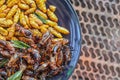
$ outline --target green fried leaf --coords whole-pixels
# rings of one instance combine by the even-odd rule
[[[72,67],[68,70],[67,75],[68,76],[70,76],[70,73],[71,75],[74,68]]]
[[[34,13],[37,17],[38,18],[44,23],[48,22],[45,20],[47,19],[45,19],[36,13]]]
[[[12,42],[14,47],[24,49],[29,48],[31,47],[27,44],[21,41],[15,40],[11,40],[11,42]]]
[[[16,72],[16,73],[9,77],[8,78],[7,80],[21,80],[22,75],[23,71],[21,70],[19,71]]]
[[[3,59],[0,63],[0,67],[4,66],[8,61],[7,59]]]

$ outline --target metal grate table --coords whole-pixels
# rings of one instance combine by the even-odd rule
[[[82,44],[81,55],[79,59],[78,63],[74,72],[70,78],[70,80],[120,80],[120,0],[71,0],[72,4],[76,11],[79,17],[80,22],[81,26],[82,34]]]

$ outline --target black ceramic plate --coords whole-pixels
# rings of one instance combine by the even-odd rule
[[[59,25],[60,25],[67,28],[70,32],[70,34],[66,36],[63,36],[66,38],[70,40],[70,44],[69,45],[71,49],[71,52],[72,56],[71,60],[68,65],[63,72],[56,76],[55,76],[49,80],[68,80],[68,79],[72,73],[76,65],[80,54],[81,42],[81,34],[79,22],[78,18],[72,6],[71,5],[70,1],[68,0],[47,0],[47,4],[50,5],[51,5],[51,4],[56,6],[57,7],[56,14],[58,16],[59,20]]]

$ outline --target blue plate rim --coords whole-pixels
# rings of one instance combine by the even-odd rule
[[[79,45],[80,48],[78,52],[80,52],[78,56],[77,63],[76,63],[74,68],[73,69],[73,70],[69,76],[68,75],[68,80],[74,71],[75,70],[75,66],[76,67],[81,53],[81,49],[82,41],[81,28],[80,29],[81,26],[79,20],[79,18],[74,8],[73,7],[71,2],[69,1],[71,0],[64,0],[67,4],[69,7],[69,8],[73,9],[71,11],[73,12],[76,18],[77,23],[78,23],[80,34],[79,38],[80,42],[80,47]]]

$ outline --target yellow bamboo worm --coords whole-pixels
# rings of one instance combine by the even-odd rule
[[[0,18],[4,18],[6,15],[5,13],[0,13]]]
[[[59,38],[63,38],[62,37],[61,33],[57,32],[57,31],[50,27],[51,28],[48,28],[50,32],[54,35]]]
[[[49,8],[52,12],[55,12],[56,11],[56,7],[52,5],[50,5]]]
[[[11,7],[18,3],[19,0],[10,0],[8,4],[7,3],[7,7]]]
[[[18,40],[16,37],[12,37],[11,40]]]
[[[8,35],[8,31],[2,27],[0,27],[0,34],[4,35],[2,36],[7,36]]]
[[[50,20],[46,20],[46,24],[53,27],[53,26],[57,26],[57,23]]]
[[[8,31],[8,37],[11,38],[14,36],[15,32],[15,24],[16,24],[15,22],[12,26],[7,29]]]
[[[30,14],[30,16],[38,25],[42,25],[43,24],[41,20],[37,18],[34,14]]]
[[[10,27],[13,23],[13,21],[9,19],[4,18],[0,18],[0,25],[3,27]]]
[[[49,28],[49,25],[46,25],[44,24],[39,27],[42,27]]]
[[[34,13],[35,9],[36,8],[31,8],[27,10],[26,9],[25,14],[29,14]]]
[[[59,32],[63,34],[69,34],[69,32],[66,28],[58,26],[54,26],[54,30],[55,29]]]
[[[0,8],[5,2],[5,0],[0,0]]]
[[[30,24],[33,28],[38,29],[40,29],[38,24],[31,18],[29,18],[30,22]]]
[[[18,5],[14,5],[7,15],[6,17],[7,19],[12,18],[12,17],[16,12],[18,8]]]
[[[48,29],[44,27],[40,27],[40,30],[43,34],[47,32],[48,30]]]
[[[46,13],[47,9],[46,8],[46,3],[45,5],[46,0],[35,0],[38,7],[42,12]]]
[[[24,27],[25,28],[29,28],[26,22],[25,16],[23,12],[21,12],[20,17],[20,22]]]
[[[30,22],[27,15],[25,15],[25,19],[27,24],[30,29],[31,27]]]
[[[7,4],[12,0],[7,0],[6,2]]]
[[[31,32],[32,30],[33,36],[36,36],[41,37],[42,35],[42,33],[37,29],[32,29]]]
[[[58,19],[54,12],[50,11],[50,9],[47,9],[47,14],[50,19],[51,20],[55,22],[58,22]]]
[[[8,8],[4,10],[3,13],[5,13],[7,15],[10,10],[10,8]]]
[[[44,18],[44,19],[48,19],[47,15],[41,11],[39,10],[34,11],[40,16]]]
[[[14,20],[13,18],[14,23],[17,23],[20,17],[20,12],[21,12],[19,8],[18,10],[14,16]]]
[[[0,34],[0,39],[2,40],[6,40],[6,38]]]
[[[27,10],[29,9],[29,6],[26,4],[20,3],[19,1],[18,5],[20,9]]]
[[[7,7],[6,5],[2,5],[0,8],[0,13],[4,11]]]

